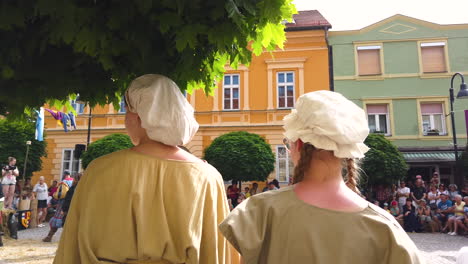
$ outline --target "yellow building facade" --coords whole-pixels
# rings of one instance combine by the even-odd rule
[[[328,30],[331,26],[316,10],[302,11],[294,17],[294,22],[286,25],[286,41],[284,49],[255,56],[249,66],[239,66],[236,70],[227,66],[225,75],[212,96],[207,96],[201,89],[186,97],[195,109],[196,118],[201,128],[187,147],[196,156],[203,157],[203,151],[217,136],[234,131],[246,131],[262,135],[271,146],[276,154],[276,170],[271,176],[286,184],[292,171],[292,165],[282,143],[283,135],[282,123],[283,117],[291,111],[297,98],[304,93],[319,90],[329,90],[331,75],[329,71],[329,50],[327,40]],[[46,177],[47,181],[60,180],[64,170],[75,172],[81,169],[79,160],[74,159],[73,154],[75,144],[86,144],[89,118],[89,108],[75,103],[75,108],[80,113],[77,118],[77,129],[66,133],[50,115],[46,114],[46,134],[48,157],[43,160],[43,170],[35,174],[35,178],[41,175]],[[91,142],[112,133],[124,133],[124,108],[115,109],[113,105],[92,108],[91,123]]]

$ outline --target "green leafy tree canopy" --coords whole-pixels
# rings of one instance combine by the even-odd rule
[[[290,20],[296,10],[291,0],[144,0],[125,1],[107,0],[88,1],[67,0],[28,0],[24,1],[0,1],[0,113],[21,114],[25,108],[42,106],[46,101],[56,99],[65,102],[70,94],[80,94],[80,99],[94,104],[118,103],[119,97],[131,79],[144,74],[157,73],[170,77],[183,89],[204,88],[207,93],[211,92],[224,73],[226,63],[236,68],[239,63],[246,64],[250,63],[252,50],[257,56],[265,49],[270,51],[278,47],[282,47],[285,40],[284,20]]]
[[[17,164],[20,174],[20,178],[30,178],[34,172],[42,170],[42,162],[41,158],[46,156],[46,142],[42,140],[42,142],[35,140],[35,124],[31,122],[12,122],[4,119],[0,119],[0,164],[5,166],[8,162],[8,157],[12,156],[17,159]],[[24,176],[23,173],[27,147],[26,142],[31,140],[31,144],[29,149],[28,158],[26,165],[26,173]]]
[[[270,145],[261,137],[256,134],[241,131],[239,132],[232,132],[221,136],[215,139],[210,146],[205,149],[204,158],[220,172],[224,180],[251,181],[264,181],[274,169],[275,157]]]
[[[81,157],[82,161],[82,165],[84,169],[95,159],[104,155],[109,154],[116,151],[133,147],[133,145],[128,135],[120,134],[110,134],[94,142],[89,145],[87,150],[83,153]]]
[[[364,142],[370,149],[366,154],[361,167],[363,174],[363,182],[367,181],[368,187],[377,184],[390,184],[395,183],[399,180],[403,180],[407,174],[408,166],[406,163],[402,154],[393,143],[388,140],[381,134],[370,134]]]

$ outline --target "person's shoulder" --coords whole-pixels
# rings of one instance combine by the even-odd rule
[[[400,225],[393,216],[382,208],[374,204],[370,203],[368,203],[368,210],[365,210],[365,214],[364,212],[365,217],[377,223],[381,226],[386,226],[393,230],[394,229],[401,229]]]
[[[263,206],[267,207],[271,206],[278,207],[280,202],[282,201],[286,201],[290,196],[291,192],[293,192],[293,186],[288,186],[275,190],[271,190],[260,193],[259,193],[248,198],[246,201],[252,205],[250,206]]]

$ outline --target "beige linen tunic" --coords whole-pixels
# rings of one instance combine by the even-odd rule
[[[221,231],[225,236],[241,254],[247,264],[341,264],[379,264],[390,263],[394,264],[423,263],[419,255],[417,248],[402,228],[389,213],[371,204],[361,212],[340,212],[316,207],[299,200],[293,190],[293,185],[276,191],[270,191],[251,197],[236,207],[220,226]]]
[[[229,212],[223,181],[217,170],[208,164],[183,161],[163,160],[130,150],[124,150],[101,157],[90,164],[78,186],[72,202],[54,262],[58,264],[93,263],[210,263],[219,264],[229,263],[228,243],[218,231],[218,226]]]

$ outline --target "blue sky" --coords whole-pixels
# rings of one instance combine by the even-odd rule
[[[396,14],[401,14],[428,21],[440,24],[463,24],[468,23],[468,0],[390,0],[300,0],[293,0],[298,10],[308,10],[317,9],[332,25],[332,30],[345,30],[358,29],[374,23]]]

